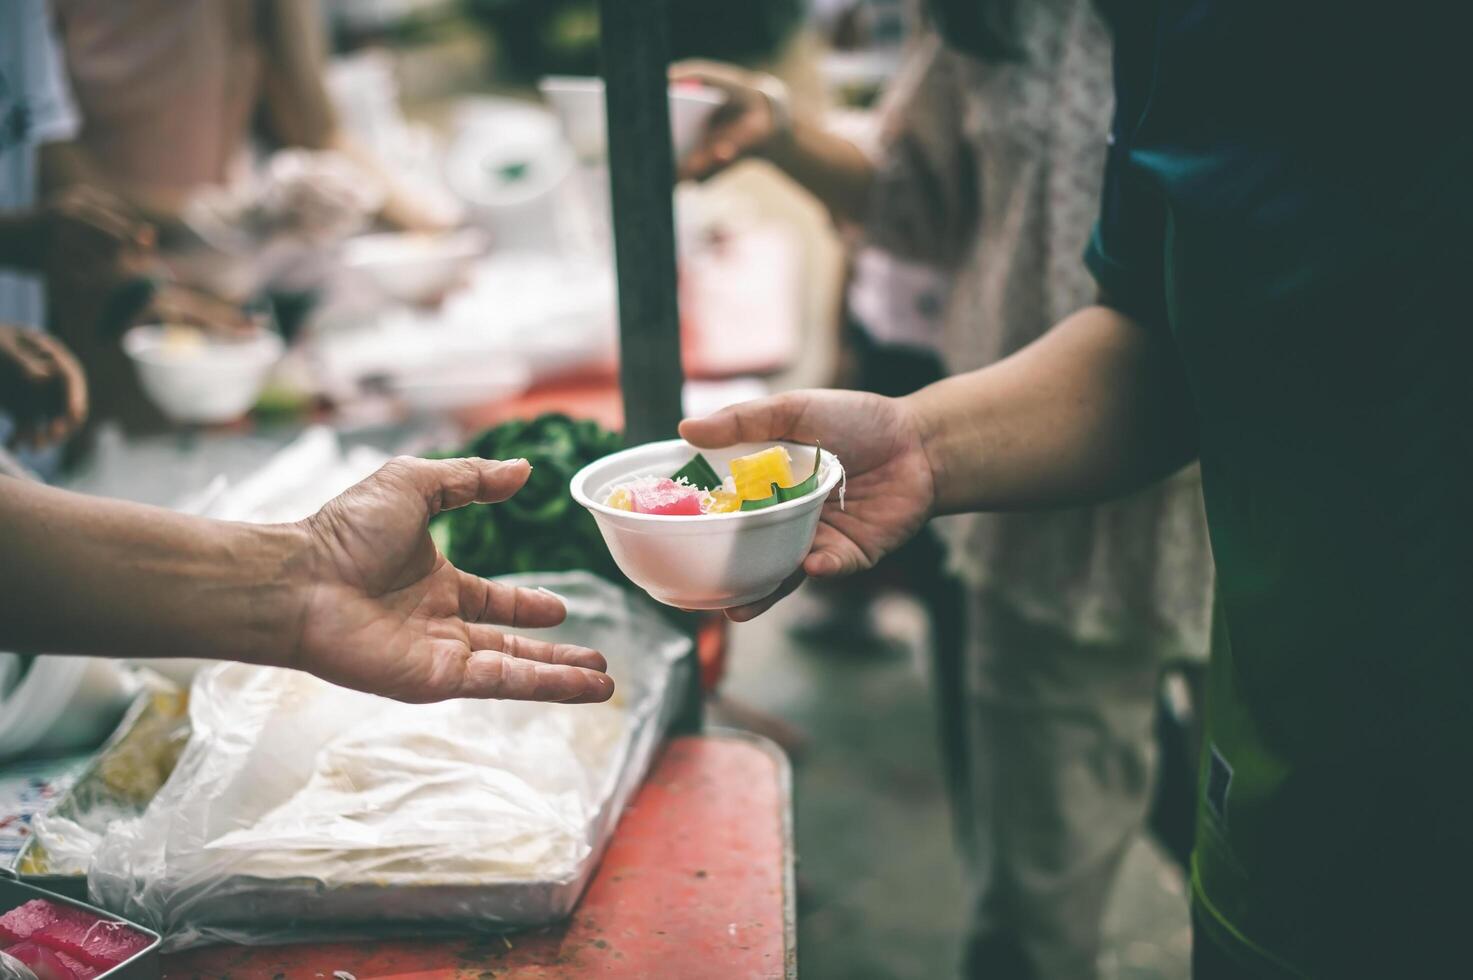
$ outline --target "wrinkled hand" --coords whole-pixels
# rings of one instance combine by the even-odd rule
[[[607,700],[615,689],[602,654],[582,647],[538,641],[503,632],[498,626],[549,627],[565,618],[563,603],[548,593],[496,584],[454,568],[437,549],[427,531],[427,520],[444,509],[504,501],[524,484],[531,470],[525,461],[500,462],[471,459],[433,461],[399,457],[332,501],[303,523],[311,543],[304,572],[310,579],[300,614],[302,630],[292,664],[332,682],[409,702],[428,702],[460,697],[589,703]]]
[[[912,537],[931,515],[935,498],[934,478],[917,425],[904,402],[871,394],[837,391],[805,391],[790,393],[733,406],[704,419],[683,421],[680,435],[697,447],[718,448],[745,442],[791,441],[810,444],[817,442],[840,459],[848,477],[843,509],[836,495],[825,502],[813,546],[799,571],[771,596],[754,604],[726,611],[736,621],[752,619],[795,589],[806,576],[825,577],[844,575],[867,569]]]
[[[763,88],[772,82],[767,76],[734,66],[710,61],[686,60],[671,67],[670,76],[672,82],[693,81],[716,88],[725,94],[727,102],[714,112],[698,145],[676,164],[678,179],[705,180],[744,158],[763,153],[777,136],[778,122]]]
[[[36,448],[61,441],[82,425],[88,413],[88,392],[85,376],[79,364],[61,341],[41,331],[0,323],[0,407],[15,420],[14,438]]]

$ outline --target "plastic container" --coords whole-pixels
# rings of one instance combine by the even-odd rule
[[[607,153],[607,136],[603,79],[596,77],[546,76],[539,83],[539,90],[558,116],[569,141],[580,158],[586,160],[602,159]],[[673,151],[678,160],[694,149],[710,117],[727,100],[720,91],[709,86],[680,84],[671,86],[669,92],[669,109]]]
[[[142,686],[138,676],[117,662],[96,658],[64,656],[41,656],[35,658],[0,704],[0,758],[29,754],[40,755],[75,751],[94,747],[111,733]]]
[[[0,915],[35,899],[43,899],[58,905],[68,905],[82,910],[99,920],[122,923],[150,940],[149,945],[125,961],[97,975],[98,980],[159,980],[161,973],[159,953],[160,937],[157,933],[106,911],[5,877],[0,877]]]
[[[244,415],[253,405],[285,348],[280,336],[263,329],[242,340],[214,340],[188,328],[173,330],[160,325],[146,325],[133,328],[123,338],[123,349],[133,361],[146,394],[172,422],[187,424],[214,424],[232,421]]]
[[[832,454],[823,451],[818,490],[807,496],[757,511],[697,516],[663,516],[633,513],[605,506],[603,502],[614,485],[641,476],[670,476],[701,451],[719,473],[727,472],[729,460],[761,450],[771,444],[744,444],[717,450],[698,450],[680,438],[631,448],[591,463],[575,474],[570,487],[573,498],[592,513],[617,565],[626,576],[659,602],[685,609],[700,610],[722,609],[754,602],[774,592],[800,565],[813,543],[823,503],[842,478],[843,468]],[[793,457],[794,474],[812,472],[814,448],[784,443]]]

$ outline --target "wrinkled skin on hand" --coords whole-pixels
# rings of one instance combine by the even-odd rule
[[[531,469],[525,461],[429,460],[398,458],[329,503],[302,524],[310,543],[299,569],[308,583],[299,610],[299,641],[290,663],[332,682],[414,703],[464,697],[588,703],[607,700],[615,689],[602,654],[583,647],[539,641],[505,632],[501,627],[549,627],[565,618],[562,602],[548,593],[498,584],[457,570],[440,552],[426,531],[429,519],[444,509],[503,501],[522,487]]]

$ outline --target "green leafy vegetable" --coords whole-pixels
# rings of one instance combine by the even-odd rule
[[[813,471],[808,478],[791,487],[784,488],[775,483],[771,484],[772,492],[770,496],[759,500],[743,500],[739,508],[743,512],[759,510],[800,498],[816,491],[818,487],[822,450],[816,444]]]
[[[723,483],[722,479],[702,454],[698,453],[689,462],[671,477],[677,482],[683,480],[697,489],[708,491],[721,487]]]
[[[451,562],[469,573],[487,576],[523,572],[586,569],[614,582],[623,582],[591,515],[572,501],[568,482],[581,467],[621,448],[621,437],[588,420],[574,420],[561,414],[547,414],[531,420],[512,420],[485,431],[452,453],[494,459],[526,458],[534,467],[526,485],[514,496],[497,505],[468,507],[438,515],[431,524],[431,535]]]

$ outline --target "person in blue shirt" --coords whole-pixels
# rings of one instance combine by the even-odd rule
[[[1471,15],[1464,4],[1328,5],[1240,0],[1109,3],[1115,39],[1116,104],[1101,212],[1086,258],[1102,295],[1009,359],[897,400],[845,392],[793,392],[685,423],[681,432],[699,446],[774,439],[819,440],[847,464],[848,500],[829,502],[805,574],[831,576],[867,567],[938,513],[1061,506],[1111,498],[1199,459],[1217,574],[1217,601],[1192,879],[1196,977],[1441,977],[1466,973],[1466,883],[1473,874],[1473,837],[1469,833],[1473,671],[1465,615],[1473,579],[1472,323],[1465,283],[1473,263],[1473,61],[1465,52]],[[781,596],[731,613],[749,618]]]

